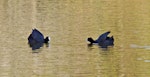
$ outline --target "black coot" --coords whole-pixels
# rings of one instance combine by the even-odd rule
[[[103,48],[107,48],[109,46],[113,46],[114,44],[114,40],[113,36],[109,37],[108,38],[108,34],[111,32],[109,31],[107,32],[106,32],[99,36],[100,37],[96,40],[92,40],[94,39],[90,37],[87,39],[90,43],[91,46],[93,43],[96,43]]]
[[[46,37],[44,40],[44,37],[42,33],[36,29],[33,29],[32,32],[28,38],[28,43],[32,49],[33,50],[38,49],[43,46],[43,43],[48,43],[50,39],[48,38],[50,37]]]

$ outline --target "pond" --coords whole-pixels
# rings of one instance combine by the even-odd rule
[[[150,31],[150,9],[150,2],[145,0],[82,0],[1,0],[0,3],[0,46],[0,77],[146,77],[150,76],[150,39],[149,35]],[[27,39],[33,28],[37,28],[39,30],[43,33],[45,37],[49,35],[51,39],[48,48],[45,44],[42,48],[34,51],[29,47]],[[95,45],[88,47],[87,37],[92,37],[96,40],[99,35],[107,31],[111,31],[110,36],[114,35],[114,47],[104,50]]]

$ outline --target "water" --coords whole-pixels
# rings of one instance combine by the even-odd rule
[[[149,19],[150,13],[150,2],[145,0],[108,0],[58,0],[60,1],[54,0],[1,0],[0,3],[0,50],[0,77],[146,77],[150,76],[150,55],[150,43],[149,39],[150,39],[149,33],[150,25]],[[36,51],[40,53],[34,53],[28,45],[26,40],[31,32],[32,28],[36,28],[42,32],[46,36],[50,35],[51,39],[50,46],[48,47],[44,46],[44,47]],[[105,51],[101,49],[97,46],[88,47],[86,40],[88,37],[92,37],[95,39],[102,33],[107,31],[111,31],[110,37],[113,34],[115,41],[115,46]]]

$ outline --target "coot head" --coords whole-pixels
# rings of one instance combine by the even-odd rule
[[[91,44],[94,43],[96,42],[94,41],[93,38],[90,37],[86,40],[89,41]]]
[[[44,43],[49,43],[50,39],[50,37],[48,36],[44,39]]]

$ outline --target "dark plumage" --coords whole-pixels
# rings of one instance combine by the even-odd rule
[[[109,37],[108,36],[110,32],[109,30],[108,32],[106,32],[99,36],[100,37],[96,40],[93,40],[90,36],[87,40],[91,43],[90,44],[96,43],[103,48],[107,48],[109,46],[113,46],[114,44],[114,40],[113,36]]]
[[[33,29],[31,34],[29,35],[28,39],[28,43],[32,49],[33,50],[38,49],[43,46],[43,43],[48,43],[49,41],[49,37],[46,37],[44,40],[44,37],[42,33],[36,29]]]

